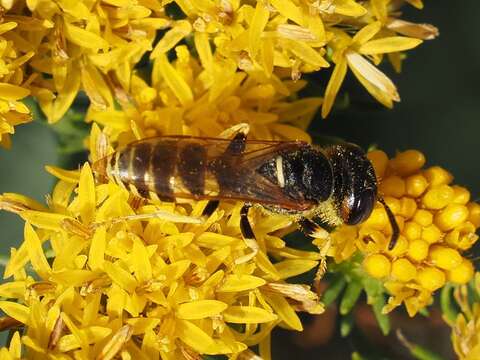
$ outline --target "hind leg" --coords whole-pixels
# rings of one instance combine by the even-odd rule
[[[253,258],[258,254],[259,246],[257,242],[252,228],[248,218],[248,213],[251,205],[245,204],[242,208],[240,212],[240,227],[242,235],[244,241],[247,246],[251,251],[250,253],[239,258],[234,261],[238,264],[245,263]]]

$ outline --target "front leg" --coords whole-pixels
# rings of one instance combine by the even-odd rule
[[[331,238],[329,233],[314,221],[308,218],[302,217],[297,222],[302,232],[306,235],[315,239],[323,240],[323,244],[319,248],[321,257],[319,266],[316,273],[314,281],[317,285],[321,279],[326,272],[327,268],[327,256],[329,251],[331,247]]]
[[[309,218],[303,217],[296,221],[297,222],[302,232],[307,236],[317,239],[326,239],[330,236],[328,232],[315,222]]]

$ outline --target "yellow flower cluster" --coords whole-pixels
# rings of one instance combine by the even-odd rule
[[[199,59],[192,56],[185,44],[175,47],[176,60],[170,63],[164,54],[158,56],[153,62],[152,74],[148,83],[136,74],[132,76],[131,84],[132,94],[122,104],[122,109],[102,111],[90,109],[86,118],[102,126],[110,141],[119,145],[123,145],[137,139],[154,136],[172,134],[180,134],[200,136],[218,136],[221,132],[235,124],[246,123],[250,128],[249,138],[268,140],[301,140],[310,142],[310,136],[304,131],[322,103],[321,97],[310,97],[298,99],[297,93],[308,84],[303,80],[294,81],[275,77],[267,77],[262,74],[238,72],[235,64],[232,60],[214,61],[212,49],[207,37],[201,34],[196,34],[194,40]]]
[[[290,220],[280,215],[266,216],[259,210],[251,215],[260,250],[254,259],[239,261],[250,251],[242,240],[239,227],[241,203],[225,202],[207,219],[199,219],[207,201],[176,203],[153,202],[143,203],[115,183],[96,184],[88,163],[79,171],[68,171],[48,166],[47,170],[59,178],[46,207],[26,197],[15,194],[0,195],[0,209],[15,212],[25,220],[24,243],[17,249],[13,249],[4,276],[8,281],[0,286],[0,297],[10,300],[0,301],[0,308],[8,317],[0,322],[24,327],[21,338],[18,333],[12,339],[9,349],[1,349],[1,359],[20,359],[20,343],[25,349],[24,356],[33,359],[112,359],[118,356],[124,359],[178,358],[197,359],[200,354],[226,354],[234,358],[251,346],[258,344],[263,359],[270,359],[270,331],[278,324],[290,329],[301,330],[302,325],[295,311],[321,313],[323,309],[316,294],[306,285],[288,284],[284,280],[303,273],[318,265],[319,253],[291,249],[274,233],[290,227]],[[92,138],[98,138],[100,132],[96,126]]]
[[[336,64],[325,91],[322,111],[323,117],[329,113],[348,68],[377,100],[389,107],[400,98],[394,84],[376,67],[386,54],[396,69],[400,70],[402,52],[418,45],[422,40],[434,38],[438,32],[432,25],[411,23],[397,18],[398,8],[404,1],[377,0],[367,1],[341,0],[278,0],[249,2],[237,0],[211,0],[147,1],[125,0],[35,1],[2,1],[2,22],[0,32],[2,37],[0,98],[2,102],[0,124],[1,144],[8,145],[8,135],[15,125],[29,120],[28,110],[19,100],[30,94],[34,96],[50,122],[58,121],[69,108],[80,90],[84,91],[90,99],[92,112],[107,110],[113,113],[117,102],[129,109],[139,107],[139,113],[144,117],[147,110],[150,129],[155,118],[166,116],[176,125],[166,131],[177,133],[180,125],[198,116],[209,115],[208,104],[239,85],[248,102],[260,96],[267,101],[277,95],[288,96],[293,86],[281,81],[287,76],[296,81],[303,74]],[[146,89],[137,70],[143,66],[138,62],[148,52],[157,65],[152,76],[151,89]],[[195,50],[200,61],[193,74],[188,66],[187,52]],[[239,101],[225,98],[222,106],[234,113]],[[167,59],[175,48],[178,59],[176,67],[172,67]],[[270,122],[272,115],[266,114],[257,121]],[[171,106],[178,101],[188,114]],[[407,1],[417,7],[422,8],[422,1]],[[162,109],[147,108],[153,104],[161,105]],[[163,122],[152,127],[166,127]],[[268,113],[263,109],[256,109],[260,113]],[[138,92],[139,88],[144,89],[142,96]],[[267,135],[259,131],[258,136]]]
[[[97,2],[88,0],[76,1],[61,0],[57,1],[1,1],[2,21],[0,28],[0,41],[1,45],[0,60],[0,145],[9,146],[8,134],[14,133],[14,126],[31,120],[28,108],[18,100],[33,94],[50,122],[54,122],[60,119],[70,107],[79,90],[86,91],[94,108],[113,108],[115,95],[122,89],[129,90],[132,69],[139,61],[145,52],[151,49],[157,30],[168,27],[171,22],[165,14],[163,5],[159,1],[108,0]]]
[[[460,360],[474,360],[480,358],[480,304],[478,302],[471,304],[471,299],[469,299],[469,291],[467,288],[467,284],[455,289],[455,299],[461,310],[461,312],[457,317],[456,321],[452,324],[452,332],[451,337],[454,350]],[[476,273],[470,290],[473,290],[476,300],[480,295],[480,273]]]
[[[10,38],[13,29],[17,28],[17,23],[10,21],[6,21],[0,24],[0,122],[0,146],[6,147],[10,147],[10,134],[14,134],[14,126],[30,121],[31,117],[29,109],[20,100],[31,94],[26,85],[32,81],[32,76],[26,80],[22,65],[28,61],[34,54],[29,51],[22,52],[15,47],[13,42]]]
[[[475,233],[480,224],[480,205],[470,201],[470,192],[463,187],[451,184],[454,177],[443,168],[436,166],[424,169],[425,159],[423,154],[415,150],[408,150],[400,153],[390,161],[384,152],[377,150],[369,152],[368,156],[374,166],[379,182],[379,192],[392,211],[400,228],[400,235],[394,249],[388,249],[392,231],[385,208],[378,203],[367,221],[358,226],[345,226],[334,232],[332,254],[337,262],[348,258],[359,249],[365,256],[363,263],[365,271],[373,277],[383,279],[385,287],[392,296],[383,311],[388,312],[403,302],[411,316],[432,302],[432,293],[443,286],[448,281],[458,284],[464,284],[472,278],[474,271],[471,261],[462,256],[463,252],[471,248],[478,238]]]

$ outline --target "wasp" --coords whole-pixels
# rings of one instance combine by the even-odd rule
[[[289,215],[306,235],[315,234],[320,228],[315,219],[332,226],[344,224],[355,225],[367,219],[378,200],[384,205],[393,230],[389,248],[393,249],[399,233],[398,226],[391,211],[377,192],[377,182],[374,170],[364,151],[356,145],[349,143],[320,147],[300,141],[276,141],[248,140],[246,132],[239,131],[232,139],[175,135],[143,139],[132,143],[101,160],[93,169],[144,198],[157,197],[161,200],[170,201],[181,199],[209,200],[202,214],[210,216],[217,208],[220,200],[237,200],[245,202],[240,212],[240,227],[243,238],[252,249],[258,249],[253,231],[248,219],[248,212],[253,204],[259,204],[269,211]]]

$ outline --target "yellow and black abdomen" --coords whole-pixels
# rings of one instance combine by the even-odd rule
[[[323,201],[331,195],[332,183],[331,167],[326,157],[306,143],[298,142],[289,142],[214,138],[182,136],[165,136],[137,141],[118,151],[105,159],[100,160],[95,172],[106,176],[133,193],[146,198],[157,197],[162,200],[171,201],[177,199],[230,199],[273,206],[294,211],[302,211],[312,209],[319,201]],[[102,174],[98,171],[99,167],[105,169]]]
[[[206,186],[208,156],[206,148],[197,142],[187,138],[181,140],[166,137],[140,141],[129,145],[123,149],[118,151],[110,157],[106,165],[106,175],[119,184],[123,185],[129,190],[137,193],[141,196],[147,198],[153,193],[163,200],[172,200],[176,197],[198,198],[204,195],[212,195],[212,188],[216,187],[210,178],[208,190]]]

